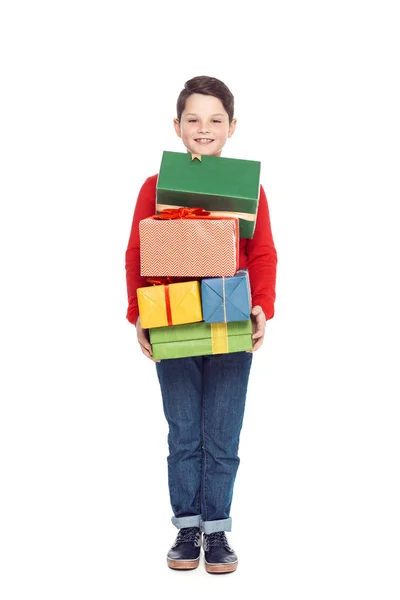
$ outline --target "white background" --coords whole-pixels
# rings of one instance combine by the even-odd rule
[[[399,25],[394,2],[190,2],[141,3],[117,1],[21,2],[4,1],[0,12],[1,108],[1,403],[0,590],[2,599],[104,599],[212,597],[326,600],[399,598],[400,521],[399,456],[399,220],[395,215],[399,199]],[[124,258],[137,194],[145,178],[157,172],[162,150],[184,151],[172,128],[176,99],[186,80],[201,74],[221,78],[235,94],[237,129],[222,155],[260,160],[278,258],[276,315],[267,326],[264,346],[255,354],[240,448],[241,460],[232,507],[233,531],[227,536],[240,557],[237,573],[221,577],[206,574],[202,565],[192,573],[168,570],[165,556],[177,533],[172,525],[167,484],[167,432],[154,365],[140,354],[133,326],[125,319],[127,305]]]

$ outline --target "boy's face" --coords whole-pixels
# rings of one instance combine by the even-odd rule
[[[194,93],[187,98],[184,110],[181,117],[181,122],[174,118],[174,124],[177,135],[182,139],[183,143],[189,152],[212,156],[220,156],[227,139],[233,135],[236,125],[236,118],[229,125],[229,117],[223,106],[222,102],[217,98],[213,96]]]

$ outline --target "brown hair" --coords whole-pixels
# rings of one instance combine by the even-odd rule
[[[220,99],[229,117],[229,122],[232,121],[234,113],[234,97],[228,87],[221,81],[215,78],[206,76],[199,76],[191,79],[186,82],[183,89],[180,93],[177,102],[177,118],[180,122],[182,113],[185,107],[186,99],[192,94],[196,93],[213,96]]]

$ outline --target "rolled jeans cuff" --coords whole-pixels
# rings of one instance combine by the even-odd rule
[[[229,518],[220,520],[208,521],[201,521],[201,527],[202,531],[206,534],[222,531],[231,531],[232,523],[232,519],[230,516]]]
[[[200,527],[201,515],[195,515],[193,516],[177,517],[173,516],[171,520],[172,522],[178,529],[190,527]]]

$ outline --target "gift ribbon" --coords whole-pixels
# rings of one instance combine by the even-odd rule
[[[165,299],[166,311],[167,321],[167,325],[169,326],[173,325],[172,318],[172,314],[170,297],[169,288],[169,284],[174,282],[171,277],[159,277],[157,278],[147,278],[147,282],[156,285],[163,285],[164,289]]]
[[[256,222],[256,214],[251,214],[242,212],[232,211],[222,211],[216,210],[214,211],[210,211],[207,213],[211,216],[226,217],[236,217],[243,220],[251,222]],[[177,205],[162,204],[156,203],[156,211],[164,212],[168,210],[177,210],[180,208],[184,208]],[[156,215],[158,217],[160,216]]]
[[[226,313],[226,302],[225,283],[225,277],[222,277],[222,291],[223,299],[222,297],[223,303],[224,320],[225,324],[227,320]]]
[[[212,350],[212,354],[228,353],[228,334],[227,323],[211,323],[211,334]]]
[[[170,326],[174,323],[172,323],[172,318],[171,307],[169,289],[169,285],[165,285],[164,287],[165,297],[166,306],[167,320],[168,326]]]
[[[159,277],[157,278],[148,278],[146,279],[148,283],[155,285],[166,285],[174,282],[173,278],[169,277]]]
[[[210,212],[206,211],[202,208],[194,207],[195,208],[182,207],[177,208],[169,208],[163,209],[160,213],[153,216],[153,219],[181,219],[202,218],[210,215]]]

